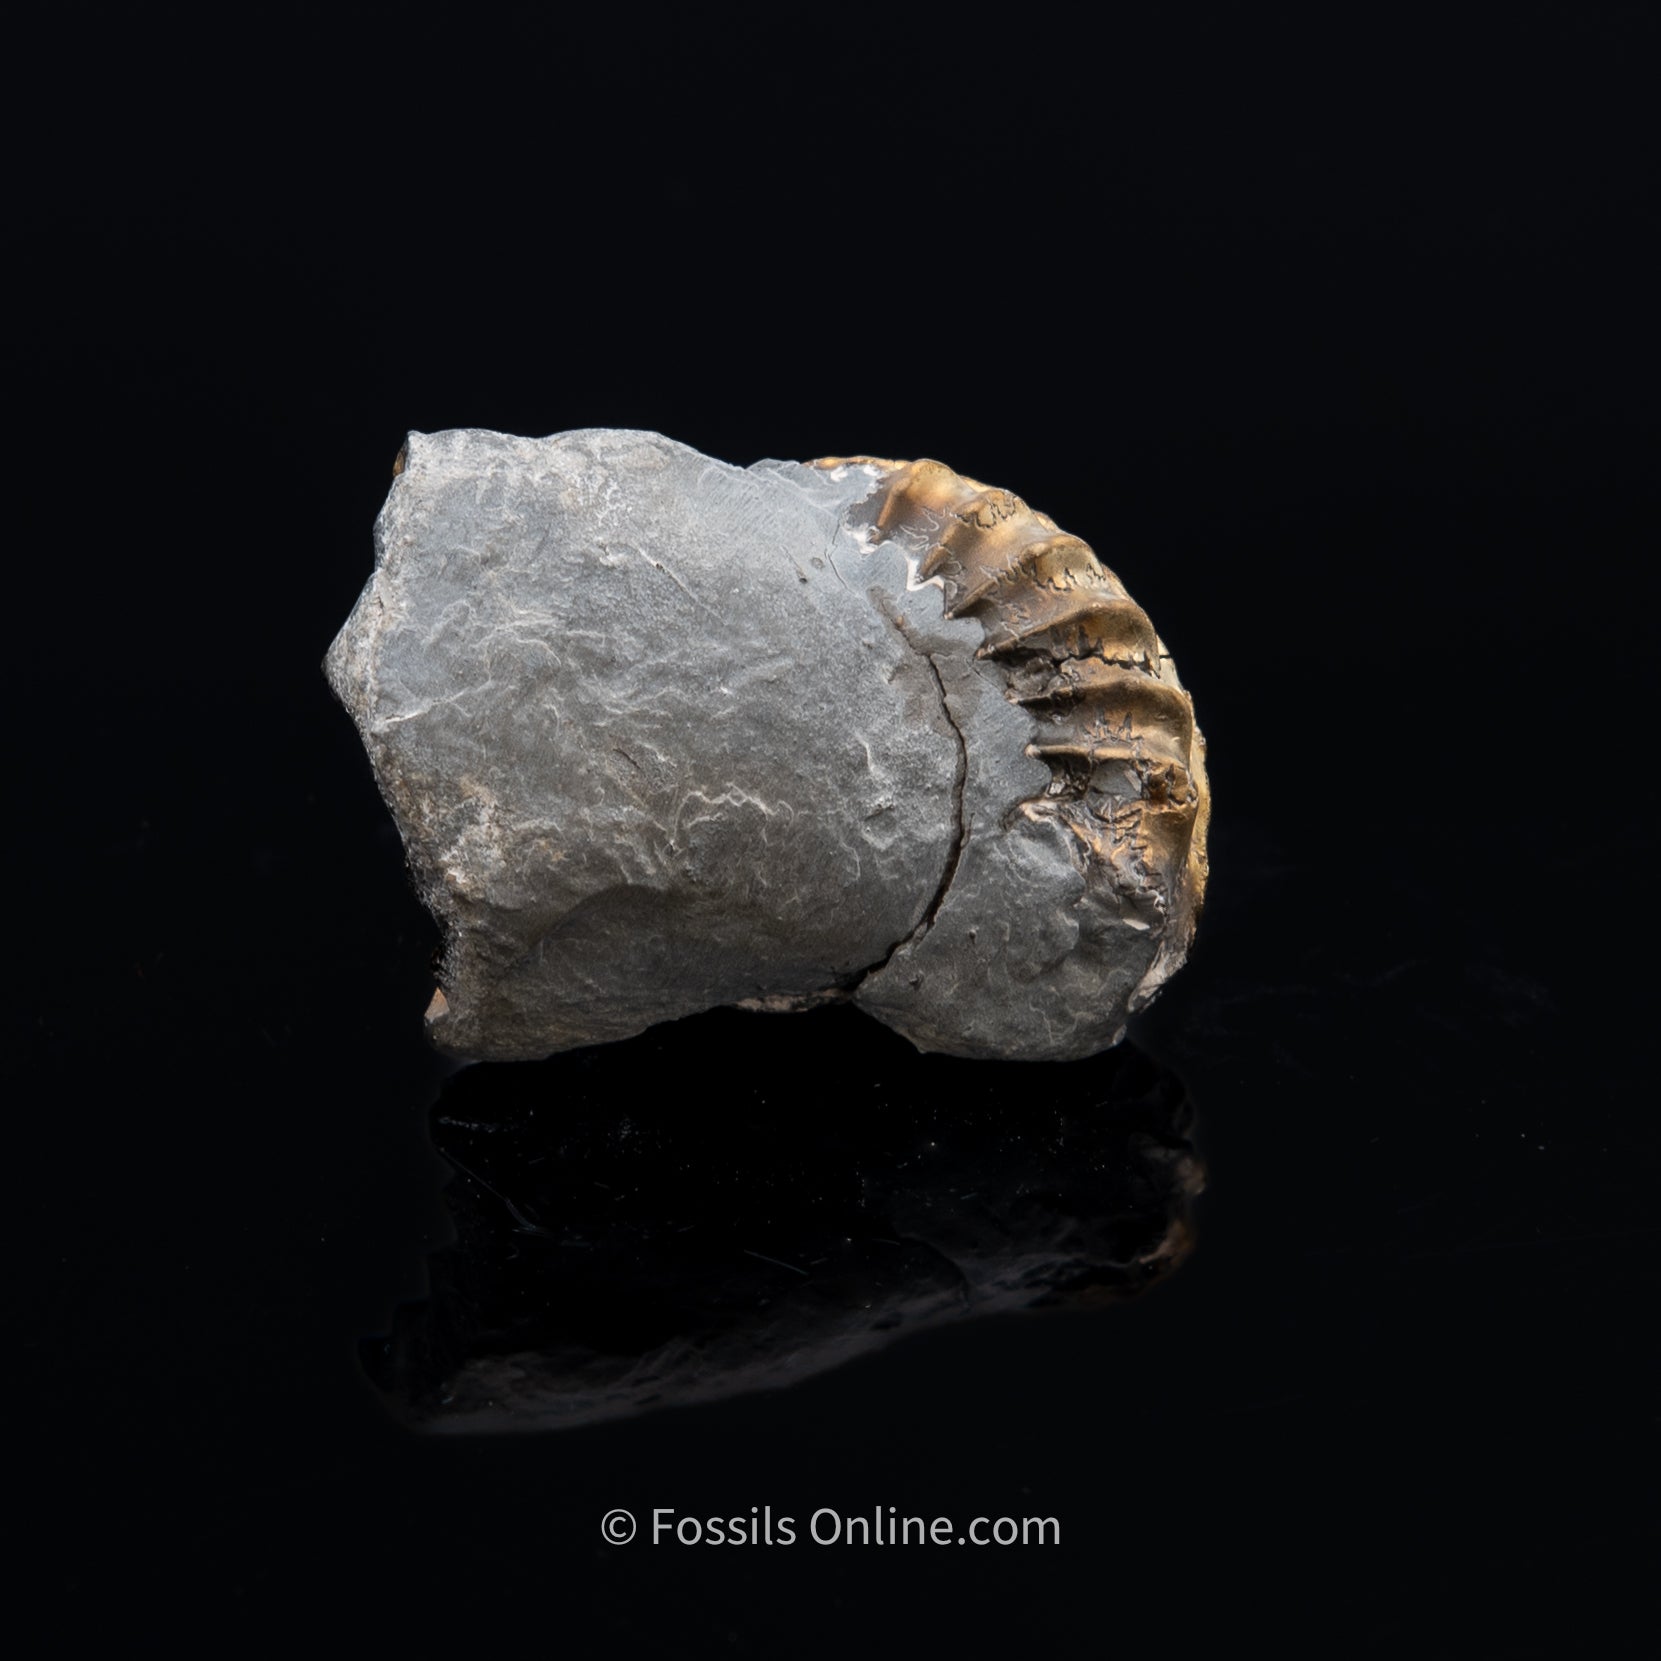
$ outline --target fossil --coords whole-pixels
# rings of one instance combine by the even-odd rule
[[[722,1003],[784,1010],[849,998],[929,1051],[1026,1059],[1071,1059],[1109,1047],[1185,958],[1205,887],[1208,786],[1190,699],[1149,619],[1086,544],[1016,498],[939,464],[856,457],[730,467],[653,433],[592,429],[532,440],[473,430],[410,435],[377,526],[377,568],[325,662],[331,684],[356,721],[421,892],[446,930],[445,956],[427,1027],[440,1048],[467,1057],[524,1058],[626,1035]]]

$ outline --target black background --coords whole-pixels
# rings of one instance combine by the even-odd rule
[[[1009,1645],[1037,1653],[1158,1643],[1229,1654],[1246,1638],[1319,1655],[1634,1653],[1654,1496],[1654,1130],[1648,1091],[1650,763],[1640,708],[1652,632],[1653,406],[1645,169],[1656,32],[1645,7],[1525,5],[1412,18],[1392,7],[1030,9],[979,28],[759,10],[586,15],[550,7],[411,12],[82,13],[13,63],[8,349],[17,431],[11,554],[18,1083],[8,1195],[19,1242],[8,1294],[21,1606],[143,1640],[200,1635],[239,1646],[286,1616],[325,1636],[437,1633],[573,1654]],[[1013,489],[1098,547],[1171,643],[1209,739],[1215,802],[1212,896],[1194,957],[1135,1035],[1192,1089],[1210,1176],[1197,1255],[1169,1284],[1124,1308],[946,1328],[783,1392],[551,1437],[431,1443],[396,1430],[359,1378],[354,1346],[423,1286],[423,1254],[445,1228],[424,1118],[445,1071],[420,1036],[434,940],[354,736],[317,666],[370,569],[370,528],[405,430],[469,425],[535,434],[597,424],[656,428],[723,459],[924,453]],[[597,1522],[612,1505],[726,1516],[758,1505],[1061,1518],[1058,1551],[607,1548]],[[779,1111],[830,1115],[815,1045],[888,1053],[877,1029],[805,1020]],[[716,1098],[735,1056],[720,1024],[700,1066],[664,1086]]]

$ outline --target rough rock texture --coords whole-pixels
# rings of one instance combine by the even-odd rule
[[[446,929],[446,962],[427,1020],[435,1043],[455,1055],[510,1060],[627,1036],[661,1021],[730,1002],[785,1009],[850,996],[923,1048],[973,1056],[1076,1058],[1118,1041],[1126,1015],[1181,962],[1199,895],[1184,866],[1143,833],[1149,772],[1084,760],[1078,789],[1058,787],[1052,711],[1020,697],[1008,665],[984,654],[989,628],[946,578],[926,575],[942,511],[928,505],[886,526],[877,512],[897,463],[725,465],[653,433],[589,429],[537,440],[464,430],[411,436],[377,527],[376,571],[326,659],[327,676],[360,730],[422,893]],[[1143,748],[1132,711],[1113,733],[1112,755]]]

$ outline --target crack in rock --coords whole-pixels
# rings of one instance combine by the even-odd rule
[[[964,734],[952,714],[942,676],[932,654],[919,643],[903,618],[884,607],[877,591],[873,590],[870,597],[874,606],[926,668],[936,688],[941,715],[952,732],[956,745],[956,761],[951,797],[955,829],[939,881],[915,928],[895,942],[881,958],[855,974],[849,988],[850,995],[871,977],[885,970],[902,948],[919,942],[931,929],[956,876],[969,835],[966,799],[968,752]]]

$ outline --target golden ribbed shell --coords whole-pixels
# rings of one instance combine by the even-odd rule
[[[1146,614],[1089,546],[1011,493],[962,476],[935,460],[904,462],[859,456],[817,460],[819,469],[865,466],[880,474],[870,531],[876,541],[905,529],[928,543],[918,576],[942,586],[946,616],[975,619],[985,631],[979,656],[997,661],[1005,672],[1008,698],[1031,709],[1041,731],[1027,752],[1049,763],[1051,784],[1023,811],[1053,818],[1080,840],[1088,857],[1129,898],[1146,897],[1157,910],[1166,941],[1135,1003],[1145,1003],[1183,956],[1204,894],[1209,800],[1204,741],[1169,654]]]

